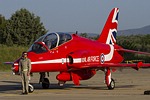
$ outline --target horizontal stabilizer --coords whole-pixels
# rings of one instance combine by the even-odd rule
[[[15,63],[13,62],[4,62],[4,64],[13,65]]]

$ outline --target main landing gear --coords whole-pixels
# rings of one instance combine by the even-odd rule
[[[46,78],[46,73],[45,72],[41,72],[40,75],[39,83],[42,83],[42,88],[44,89],[48,89],[50,84],[49,80],[50,79]],[[59,81],[58,84],[60,87],[63,87],[65,83],[65,81]],[[49,78],[49,73],[47,71],[47,75]]]
[[[111,73],[110,68],[107,68],[103,70],[105,73],[105,82],[109,90],[113,90],[115,87],[115,82],[113,78],[111,78]],[[44,89],[48,89],[50,84],[49,80],[47,79],[49,78],[46,78],[46,73],[45,72],[41,72],[40,74],[40,78],[39,83],[43,82],[42,83],[42,88]],[[58,85],[62,87],[64,86],[65,82],[66,81],[59,81]],[[30,91],[34,91],[34,88],[30,87],[29,86]],[[48,77],[49,75],[49,73],[47,73]]]
[[[49,80],[47,80],[49,79],[44,77],[46,77],[46,73],[45,72],[41,72],[40,74],[40,78],[39,83],[43,82],[42,83],[42,88],[44,89],[48,89],[50,84]],[[47,76],[49,76],[49,73],[47,73]]]
[[[109,90],[111,90],[115,88],[115,82],[113,78],[111,78],[111,73],[110,68],[107,68],[104,70],[105,74],[105,82]]]
[[[48,78],[44,78],[42,82],[42,85],[43,89],[48,89],[49,87],[50,82],[49,82]]]

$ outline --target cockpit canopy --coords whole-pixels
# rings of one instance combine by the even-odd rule
[[[30,48],[28,51],[32,51],[36,53],[40,53],[45,52],[47,51],[45,47],[41,47],[43,46],[41,44],[37,44],[37,42],[41,42],[46,45],[48,49],[52,49],[68,41],[72,39],[72,36],[68,33],[62,33],[58,32],[60,33],[48,33],[42,36],[34,42],[34,43]]]

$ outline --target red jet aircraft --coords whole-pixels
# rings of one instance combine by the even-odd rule
[[[110,89],[114,89],[115,87],[115,82],[113,78],[111,76],[111,69],[122,67],[130,67],[135,69],[139,69],[141,67],[149,67],[150,65],[150,64],[143,63],[141,62],[128,64],[124,63],[120,63],[124,60],[123,55],[123,53],[126,52],[136,53],[150,55],[150,53],[136,51],[124,49],[120,46],[116,44],[116,37],[118,22],[118,18],[119,10],[118,8],[114,8],[110,13],[110,14],[102,31],[98,40],[92,40],[78,36],[77,34],[59,33],[60,32],[53,33],[49,33],[42,36],[34,42],[28,51],[28,58],[32,60],[31,61],[32,66],[31,73],[36,73],[36,72],[40,73],[41,77],[40,78],[40,82],[42,82],[42,87],[45,88],[49,88],[49,80],[46,78],[45,73],[50,72],[60,72],[56,77],[60,86],[64,85],[66,81],[74,81],[72,82],[76,85],[80,85],[80,80],[85,80],[89,79],[95,75],[98,70],[102,70],[105,74],[105,82],[109,90]],[[19,70],[18,63],[20,59],[20,58],[13,63],[13,67],[12,69],[15,74],[18,74]]]

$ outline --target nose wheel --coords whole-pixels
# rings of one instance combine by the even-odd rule
[[[34,90],[33,84],[32,86],[30,83],[28,89],[29,93],[32,93]]]

